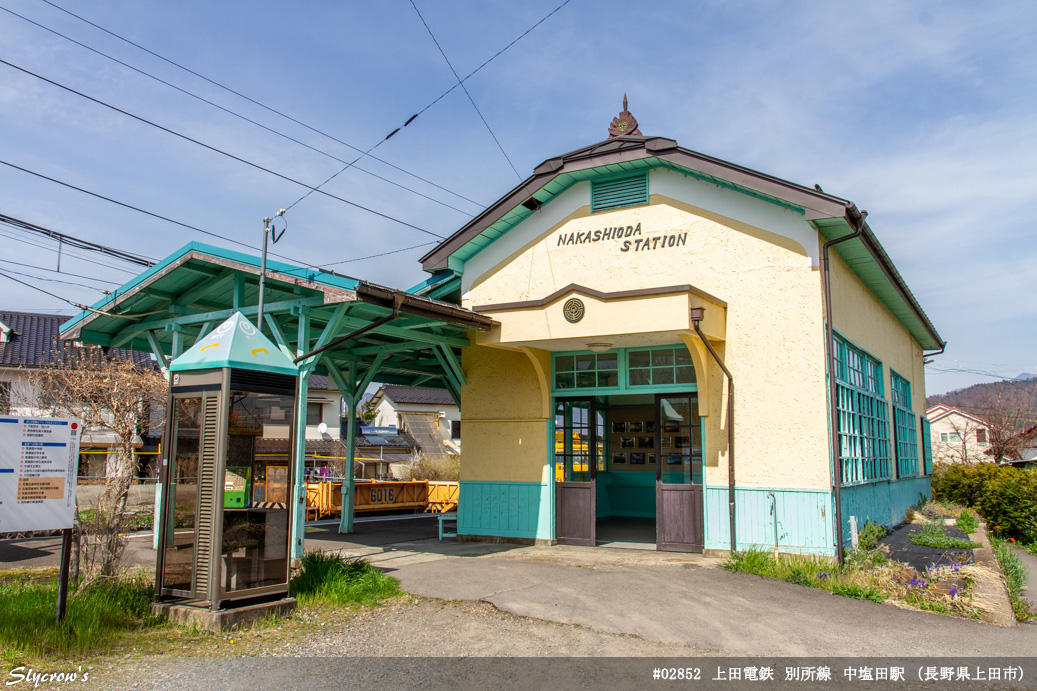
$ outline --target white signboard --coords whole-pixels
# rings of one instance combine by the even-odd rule
[[[72,528],[73,523],[80,436],[82,429],[82,421],[71,419],[0,416],[0,533]]]

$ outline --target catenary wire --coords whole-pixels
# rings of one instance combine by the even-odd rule
[[[117,282],[69,272],[28,264],[4,259],[0,259],[0,263],[10,264],[14,265],[53,273],[57,273],[61,275],[85,279],[105,283],[116,286],[121,285]]]
[[[518,179],[522,179],[513,162],[506,152],[504,148],[479,108],[458,74],[435,35],[419,10],[414,0],[409,1],[445,61],[473,107],[504,157]]]
[[[136,115],[52,80],[0,58],[0,62],[14,69],[126,116],[236,161],[307,189],[307,194],[315,192],[375,215],[434,237],[446,239],[441,235],[349,200],[295,179],[228,152]]]
[[[66,250],[61,253],[66,256],[82,260],[94,265],[132,274],[136,272],[131,269],[100,261],[95,257],[90,257]],[[4,237],[16,242],[25,244],[42,249],[49,252],[58,253],[58,248],[37,243],[29,240],[22,237],[10,234],[6,229],[0,229],[0,237]]]
[[[363,158],[408,125],[458,87],[483,68],[570,2],[572,0],[565,0],[561,4],[507,45],[463,78],[459,78],[457,83],[453,85],[426,106],[410,117],[400,126],[391,131],[382,139],[344,168],[331,176],[324,182],[317,186],[317,190],[357,161]],[[291,204],[288,208],[292,207],[311,194],[308,192]],[[50,5],[49,0],[42,0]]]
[[[369,259],[395,254],[435,244],[438,244],[435,242],[428,242],[420,244],[376,254],[350,259],[343,260],[324,265],[325,267],[334,266],[339,264],[348,263]]]
[[[148,267],[153,266],[156,260],[151,257],[127,252],[75,237],[62,232],[56,231],[0,213],[0,223],[17,229],[36,234],[56,240],[61,244],[80,249],[96,252],[124,261]]]
[[[339,162],[349,164],[349,162],[330,153],[299,140],[218,104],[201,96],[127,63],[13,11],[0,5],[0,9],[12,15],[131,70],[184,94],[287,140]],[[359,166],[351,166],[359,171],[431,201],[468,216],[472,214],[454,206],[389,179]]]
[[[52,282],[81,287],[100,292],[104,294],[110,294],[111,291],[82,283],[38,276],[9,269],[5,269],[8,273],[42,281]]]
[[[173,219],[85,189],[22,167],[0,159],[1,164],[65,187],[149,216],[191,230],[260,252],[258,247],[215,233]],[[300,264],[304,264],[310,268],[317,268],[313,265],[272,251],[267,254]]]
[[[159,59],[266,110],[357,152],[363,152],[363,150],[336,137],[301,121],[178,63],[103,27],[48,0],[43,0],[46,4]],[[471,203],[482,209],[485,205],[378,157],[370,156],[375,160],[414,178]],[[477,69],[484,67],[571,0],[566,0],[558,8],[502,49]],[[417,114],[422,113],[443,97],[445,93]]]

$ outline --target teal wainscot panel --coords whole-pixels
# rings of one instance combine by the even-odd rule
[[[529,482],[488,482],[460,481],[459,486],[458,519],[458,534],[551,540],[551,520],[550,489],[547,483]]]
[[[832,516],[833,505],[829,490],[777,488],[735,487],[737,550],[754,548],[771,549],[777,544],[779,551],[786,552],[835,555]],[[728,488],[724,486],[707,486],[704,492],[706,549],[730,550],[730,523],[728,509]]]
[[[907,509],[931,498],[931,485],[929,476],[922,476],[893,480],[885,480],[841,488],[841,499],[844,525],[843,530],[845,543],[849,544],[850,537],[849,522],[850,516],[855,516],[860,530],[868,521],[889,527],[900,524],[903,520]]]

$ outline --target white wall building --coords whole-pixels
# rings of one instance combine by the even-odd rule
[[[989,448],[989,425],[987,421],[977,416],[957,408],[943,404],[939,404],[927,409],[926,415],[930,422],[931,430],[932,456],[935,463],[954,463],[975,464],[994,460],[985,453]]]

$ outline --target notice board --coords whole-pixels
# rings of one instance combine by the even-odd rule
[[[79,446],[82,422],[74,419],[34,417],[0,416],[0,533],[12,532],[67,529],[73,526]]]

